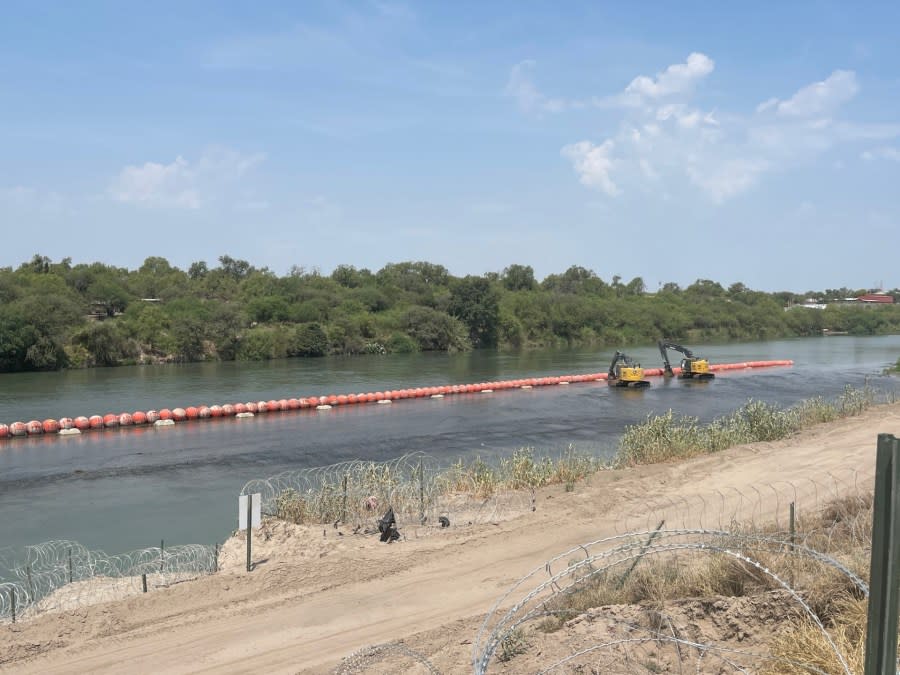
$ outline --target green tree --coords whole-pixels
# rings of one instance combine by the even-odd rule
[[[497,343],[499,316],[499,294],[487,279],[470,275],[456,281],[452,286],[448,310],[449,314],[461,320],[469,329],[469,337],[474,347],[494,347]]]
[[[512,264],[504,269],[501,276],[501,281],[506,289],[512,291],[529,291],[534,289],[537,285],[532,267],[516,264]]]

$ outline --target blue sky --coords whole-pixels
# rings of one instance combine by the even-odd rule
[[[510,263],[531,264],[539,278],[581,264],[606,278],[642,276],[650,290],[669,280],[685,285],[701,277],[770,291],[900,285],[900,40],[900,3],[718,3],[600,3],[502,2],[406,3],[387,0],[349,3],[4,2],[0,14],[0,266],[16,265],[36,254],[136,268],[148,256],[161,255],[180,267],[228,254],[284,274],[294,265],[329,273],[338,263],[377,269],[389,262],[427,259],[458,275],[500,271]]]

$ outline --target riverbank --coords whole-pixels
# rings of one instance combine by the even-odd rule
[[[658,518],[680,527],[725,525],[732,520],[761,523],[784,517],[788,502],[796,502],[801,513],[821,506],[827,498],[871,486],[877,433],[900,433],[900,403],[874,407],[859,416],[816,426],[784,440],[746,445],[674,464],[651,465],[601,472],[568,492],[561,484],[538,490],[533,512],[527,499],[491,523],[469,525],[451,515],[451,527],[404,531],[400,542],[381,545],[376,536],[328,527],[273,525],[260,533],[253,573],[247,574],[240,565],[240,538],[229,541],[224,552],[222,573],[143,596],[43,617],[32,622],[0,627],[0,668],[24,672],[117,672],[124,661],[145,672],[230,672],[247,671],[328,673],[340,665],[342,659],[371,645],[395,645],[357,654],[343,672],[390,672],[413,652],[424,657],[441,673],[471,672],[472,645],[484,616],[497,599],[518,580],[554,556],[582,543],[656,525]],[[518,661],[513,669],[529,669],[528,661]]]

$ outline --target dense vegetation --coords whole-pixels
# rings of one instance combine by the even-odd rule
[[[522,348],[569,345],[616,346],[651,342],[661,337],[689,341],[771,338],[820,334],[823,328],[855,334],[900,333],[900,306],[869,307],[830,305],[824,310],[784,310],[784,306],[810,298],[820,301],[857,295],[863,291],[836,289],[803,294],[758,292],[736,283],[727,288],[702,278],[684,289],[671,282],[648,294],[640,277],[625,283],[615,275],[609,284],[591,270],[576,266],[538,282],[530,266],[511,265],[500,272],[454,278],[444,266],[423,262],[391,263],[376,272],[342,265],[327,276],[295,267],[286,277],[224,254],[214,268],[199,260],[183,271],[160,257],[148,257],[137,271],[98,263],[73,265],[68,258],[56,263],[39,254],[17,268],[0,268],[0,372],[169,361],[250,360],[333,354],[373,354],[427,350],[455,351],[476,348]]]

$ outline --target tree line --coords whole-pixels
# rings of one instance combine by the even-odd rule
[[[662,337],[688,342],[818,335],[825,329],[863,335],[900,332],[900,305],[872,307],[830,305],[824,310],[799,309],[784,311],[785,306],[811,298],[820,301],[857,296],[865,291],[841,288],[802,294],[757,292],[738,282],[727,287],[702,278],[685,288],[670,282],[649,294],[640,276],[627,282],[615,275],[608,283],[591,270],[576,266],[538,281],[529,265],[512,264],[498,273],[455,277],[442,265],[425,262],[392,262],[376,272],[342,264],[329,275],[294,267],[284,277],[224,254],[214,268],[199,260],[183,271],[161,257],[148,257],[136,271],[95,262],[75,265],[67,258],[55,263],[41,254],[15,268],[0,268],[0,372],[210,360],[254,360],[335,354],[374,354],[495,348],[509,349],[585,345],[617,347],[652,342]]]

